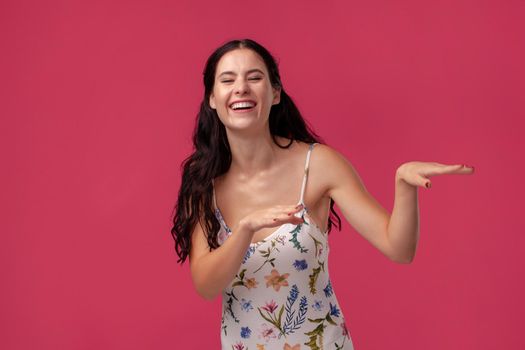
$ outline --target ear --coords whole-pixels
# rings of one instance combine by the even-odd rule
[[[216,109],[215,98],[213,93],[211,94],[210,95],[209,100],[209,104],[212,109]]]
[[[278,88],[272,88],[273,90],[273,98],[272,105],[275,105],[280,103],[281,88],[280,87]]]

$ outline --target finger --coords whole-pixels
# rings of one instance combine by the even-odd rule
[[[298,205],[293,207],[288,208],[287,215],[290,216],[301,211],[304,207],[303,203]]]
[[[288,213],[283,213],[279,214],[275,214],[273,218],[273,221],[277,223],[292,223],[296,224],[301,223],[304,221],[302,217],[303,216],[291,215]]]
[[[427,178],[421,176],[419,182],[421,184],[419,185],[428,189],[430,189],[432,184],[430,180]]]
[[[437,163],[438,166],[430,172],[424,175],[428,176],[432,175],[432,176],[436,175],[451,174],[470,174],[474,171],[474,167],[468,166],[464,164],[460,164],[446,165]]]
[[[444,169],[444,173],[463,174],[469,174],[473,173],[474,169],[474,167],[463,164],[457,164],[453,165],[449,165]]]
[[[274,218],[273,220],[273,224],[269,226],[271,226],[276,227],[274,226],[282,225],[288,223],[293,224],[291,225],[296,225],[304,223],[304,219],[301,217],[292,216],[290,217],[284,218],[280,220],[278,218]]]

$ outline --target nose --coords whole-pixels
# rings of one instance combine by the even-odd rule
[[[249,91],[249,86],[246,80],[242,78],[237,80],[234,90],[235,94],[239,95],[243,95],[245,93]]]

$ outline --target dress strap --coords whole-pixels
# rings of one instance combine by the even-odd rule
[[[305,205],[304,200],[304,196],[307,180],[309,168],[309,164],[311,153],[313,148],[316,143],[312,143],[309,145],[309,149],[307,153],[305,164],[303,180],[301,189],[300,200],[298,204],[303,204],[304,207]]]

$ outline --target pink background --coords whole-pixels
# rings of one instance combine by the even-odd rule
[[[192,284],[188,265],[178,266],[171,236],[171,213],[180,183],[179,165],[191,150],[190,137],[203,92],[202,71],[207,56],[228,39],[250,37],[262,43],[279,59],[284,87],[319,134],[353,163],[371,194],[390,212],[393,205],[395,169],[404,162],[414,160],[475,165],[475,175],[434,177],[432,189],[420,189],[421,236],[415,261],[410,265],[395,264],[385,258],[344,221],[344,231],[332,231],[330,267],[333,283],[356,349],[525,349],[523,327],[525,320],[523,178],[525,63],[525,2],[517,1],[228,1],[201,3],[190,1],[9,1],[0,4],[0,96],[2,171],[2,240],[0,244],[0,349],[219,349],[220,297],[212,302],[199,298]]]

